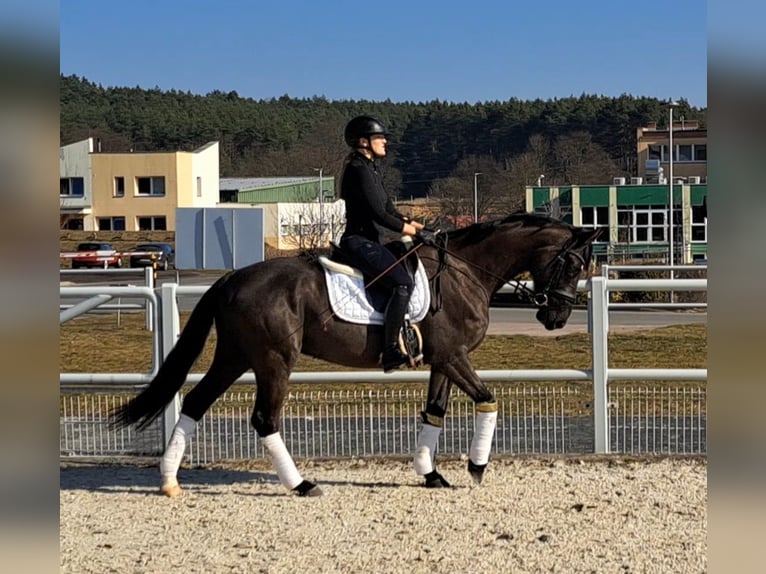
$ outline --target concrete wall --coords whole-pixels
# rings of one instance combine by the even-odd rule
[[[88,215],[92,212],[93,198],[91,180],[91,164],[90,159],[93,148],[93,138],[60,147],[60,178],[70,178],[79,177],[84,179],[84,193],[82,197],[60,196],[60,212],[73,215],[84,216],[84,230],[93,230],[93,218]]]
[[[112,153],[92,154],[93,178],[93,196],[94,218],[124,216],[127,231],[138,230],[137,218],[143,216],[165,216],[167,229],[175,229],[175,211],[178,201],[178,188],[191,189],[191,166],[179,173],[177,153]],[[145,177],[165,177],[165,194],[161,196],[150,196],[138,195],[137,179]],[[114,181],[117,176],[125,178],[125,192],[123,197],[115,197]]]
[[[220,171],[219,148],[219,142],[211,142],[194,151],[191,155],[191,201],[188,205],[192,207],[214,207],[219,201],[219,175]],[[179,190],[179,195],[186,192]]]

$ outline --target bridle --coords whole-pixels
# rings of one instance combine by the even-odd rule
[[[463,262],[500,281],[504,284],[509,283],[515,284],[513,293],[522,295],[526,299],[537,307],[543,307],[547,306],[551,298],[556,298],[573,305],[576,301],[575,296],[569,294],[557,286],[562,274],[565,270],[567,265],[567,258],[571,255],[578,259],[584,268],[586,264],[585,259],[578,253],[572,250],[577,239],[572,237],[564,245],[557,254],[548,264],[554,266],[547,284],[542,290],[538,290],[536,285],[534,290],[530,289],[520,281],[515,279],[508,280],[487,270],[471,261],[447,249],[446,235],[436,235],[438,242],[434,247],[440,251],[440,263],[442,259],[442,254],[447,254]],[[446,269],[446,264],[440,264],[440,270],[431,279],[437,278]]]
[[[571,255],[578,259],[582,265],[581,269],[586,267],[586,261],[580,254],[572,250],[574,243],[574,237],[565,244],[553,260],[549,264],[555,265],[553,270],[546,286],[542,291],[535,292],[533,296],[533,301],[537,307],[541,307],[548,304],[549,296],[553,296],[570,304],[575,304],[576,297],[558,288],[553,289],[552,286],[557,285],[566,267],[566,258]]]

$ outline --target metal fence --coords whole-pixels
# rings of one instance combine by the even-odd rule
[[[496,454],[574,454],[598,452],[690,454],[706,454],[706,369],[611,369],[607,362],[609,289],[638,290],[706,290],[706,280],[612,280],[596,276],[579,288],[588,290],[593,370],[483,371],[478,374],[493,387],[500,409],[493,449]],[[373,391],[310,391],[289,394],[283,412],[283,438],[295,458],[408,455],[415,451],[420,411],[425,403],[427,372],[400,372],[393,378],[376,371],[321,373],[293,373],[292,382],[344,381],[377,382],[381,389]],[[130,288],[130,295],[148,298],[160,312],[155,313],[152,349],[155,360],[149,373],[70,373],[61,375],[60,456],[93,457],[159,455],[174,423],[180,398],[153,427],[137,434],[131,429],[113,431],[107,427],[107,414],[149,380],[158,369],[158,355],[175,341],[179,327],[177,296],[203,293],[205,288],[164,285],[159,296],[146,288]],[[224,394],[202,420],[188,452],[192,463],[206,463],[226,459],[257,458],[265,455],[249,422],[255,398],[252,391],[235,391]],[[473,404],[463,395],[454,394],[438,448],[442,454],[467,454],[473,432]],[[62,288],[62,295],[96,296],[99,288]],[[383,382],[413,382],[412,390],[389,390]],[[252,374],[241,379],[241,383],[253,385]],[[112,288],[115,296],[126,296],[122,288]],[[191,384],[202,376],[194,373],[186,379]]]
[[[427,394],[426,388],[359,391],[306,391],[288,394],[282,417],[283,434],[287,447],[296,458],[319,458],[406,455],[413,453],[417,444],[420,416]],[[540,453],[553,454],[584,453],[593,452],[591,400],[588,385],[536,384],[515,384],[494,387],[499,406],[498,421],[493,449],[496,454]],[[108,428],[107,412],[125,402],[127,395],[118,397],[107,391],[103,393],[69,393],[62,396],[62,410],[60,422],[60,451],[63,456],[87,457],[152,456],[161,454],[163,449],[161,421],[156,422],[144,432],[137,433],[130,429],[112,430]],[[201,421],[189,448],[190,462],[203,464],[220,460],[260,458],[264,456],[263,448],[249,422],[256,394],[251,391],[226,392]],[[467,454],[474,431],[474,405],[465,396],[457,396],[452,399],[438,449],[440,453]]]
[[[288,394],[283,413],[283,435],[290,452],[298,459],[377,456],[407,456],[415,451],[421,411],[426,399],[425,388],[361,391],[307,391]],[[498,421],[493,448],[494,454],[582,454],[594,452],[593,395],[590,383],[516,383],[493,386],[499,405]],[[617,385],[610,389],[610,451],[619,453],[702,454],[706,453],[706,389],[698,385],[676,385],[665,383],[659,386],[639,385]],[[115,395],[116,389],[90,390],[86,392],[63,389],[61,399],[60,452],[63,457],[159,456],[164,448],[162,421],[158,421],[140,434],[130,429],[113,430],[108,427],[107,413],[127,400],[128,394]],[[249,421],[256,393],[236,390],[224,394],[200,422],[187,452],[191,463],[202,464],[223,460],[261,458],[265,454]],[[473,433],[474,415],[473,404],[462,395],[453,397],[438,448],[440,453],[458,455],[467,453]]]

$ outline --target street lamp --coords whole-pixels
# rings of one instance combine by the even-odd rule
[[[473,214],[473,219],[474,223],[478,223],[478,193],[477,180],[479,175],[482,175],[482,172],[476,172],[473,174],[474,184],[473,191],[474,195]]]
[[[322,186],[323,180],[323,168],[311,168],[315,171],[318,171],[319,182],[319,242],[321,247],[323,245],[324,225],[323,194]]]
[[[674,195],[674,177],[673,173],[674,159],[673,132],[673,109],[679,105],[675,100],[669,100],[667,104],[669,111],[669,122],[668,126],[669,136],[669,205],[668,231],[669,243],[669,262],[671,267],[670,274],[670,278],[673,279],[673,266],[675,262],[674,253]]]

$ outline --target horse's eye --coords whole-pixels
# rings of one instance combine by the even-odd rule
[[[583,268],[582,264],[577,264],[579,265],[570,266],[569,271],[571,277],[578,277],[582,274]]]

